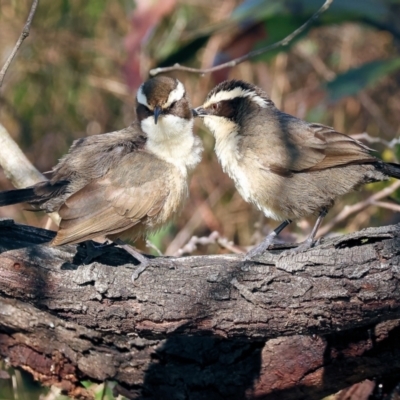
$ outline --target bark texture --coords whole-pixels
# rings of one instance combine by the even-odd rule
[[[280,258],[280,249],[271,251],[257,261],[244,264],[238,255],[204,256],[154,259],[151,266],[132,284],[131,279],[135,261],[121,249],[111,248],[93,264],[81,265],[86,255],[84,246],[65,246],[54,248],[45,245],[55,233],[20,225],[7,220],[0,222],[0,354],[12,364],[26,369],[42,382],[60,386],[75,396],[91,398],[78,382],[84,379],[117,381],[116,391],[134,399],[316,399],[359,381],[380,376],[396,376],[400,371],[400,226],[393,226],[371,229],[325,241],[319,246],[304,253]]]

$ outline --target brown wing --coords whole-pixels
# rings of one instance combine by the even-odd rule
[[[370,154],[371,149],[360,142],[344,134],[337,132],[333,128],[319,124],[310,124],[309,129],[311,130],[310,137],[313,133],[314,137],[319,137],[325,141],[325,147],[323,151],[324,156],[322,160],[314,165],[308,168],[309,171],[316,170],[320,170],[343,165],[358,163],[366,163],[375,162],[377,159]]]
[[[80,242],[98,236],[122,232],[134,226],[147,216],[151,217],[159,212],[167,198],[169,193],[166,177],[169,173],[170,166],[166,163],[151,155],[143,152],[136,152],[123,157],[117,168],[110,170],[104,177],[94,180],[68,198],[60,209],[59,213],[62,219],[58,233],[52,244],[56,245]]]
[[[375,162],[375,158],[369,154],[370,150],[368,147],[346,135],[336,132],[333,128],[319,124],[310,124],[289,115],[282,113],[277,121],[269,121],[268,134],[264,136],[265,144],[257,147],[265,149],[259,162],[267,169],[282,176],[288,176],[295,172],[320,170],[348,164]]]

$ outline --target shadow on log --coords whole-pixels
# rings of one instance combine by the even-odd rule
[[[91,396],[80,384],[80,380],[117,381],[116,391],[133,399],[317,399],[367,378],[396,376],[400,371],[400,306],[400,226],[391,226],[366,230],[324,241],[317,247],[301,254],[278,258],[282,249],[274,249],[255,262],[243,264],[239,255],[200,256],[177,258],[160,257],[152,260],[152,265],[133,284],[130,278],[134,268],[133,259],[121,249],[113,248],[91,265],[80,265],[86,256],[84,246],[71,245],[54,248],[45,245],[55,235],[49,231],[15,224],[9,220],[0,222],[0,355],[13,365],[27,370],[43,383],[57,385],[73,396],[87,398]]]

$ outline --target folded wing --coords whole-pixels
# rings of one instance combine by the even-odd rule
[[[130,153],[122,159],[116,170],[111,170],[104,176],[91,182],[68,198],[60,209],[59,213],[62,219],[58,234],[51,244],[56,245],[79,242],[98,236],[119,233],[131,228],[147,217],[151,217],[157,214],[163,206],[169,194],[168,183],[158,177],[165,176],[165,169],[170,168],[168,164],[145,152]]]
[[[351,164],[372,163],[378,160],[370,154],[370,149],[360,142],[327,126],[319,124],[309,124],[288,115],[288,120],[276,125],[275,134],[273,132],[264,139],[268,141],[268,146],[263,146],[266,150],[260,160],[261,164],[267,169],[279,175],[285,176],[289,176],[294,173],[309,171],[316,171]]]

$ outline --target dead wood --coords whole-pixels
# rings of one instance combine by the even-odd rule
[[[12,364],[28,370],[41,382],[58,385],[76,396],[89,397],[79,384],[82,379],[118,381],[116,390],[132,398],[167,399],[318,399],[356,382],[381,376],[394,376],[400,372],[400,297],[399,284],[400,226],[392,226],[370,229],[325,241],[317,247],[299,255],[279,258],[280,249],[271,251],[255,263],[242,264],[240,255],[198,256],[178,258],[157,257],[133,285],[130,278],[134,268],[133,259],[119,248],[112,248],[95,263],[83,265],[85,246],[66,246],[52,248],[44,244],[54,236],[53,232],[15,224],[7,219],[0,224],[0,354]]]

